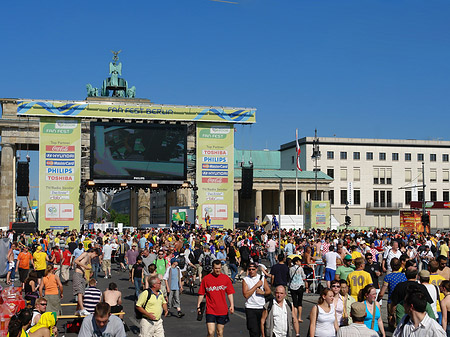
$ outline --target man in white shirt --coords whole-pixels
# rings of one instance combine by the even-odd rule
[[[383,267],[382,265],[383,272],[391,273],[392,269],[390,265],[391,260],[395,257],[400,259],[400,258],[402,254],[400,250],[398,248],[398,242],[393,240],[392,245],[392,249],[388,250],[384,257],[383,262]]]
[[[103,252],[103,262],[102,264],[103,270],[105,274],[105,279],[113,277],[111,275],[111,262],[112,248],[110,244],[109,245],[109,240],[105,240],[105,244],[104,244],[102,252]]]
[[[264,296],[269,295],[271,291],[267,281],[265,279],[264,275],[260,275],[256,272],[258,268],[255,262],[251,262],[248,267],[248,275],[243,279],[242,286],[242,291],[246,300],[245,305],[245,309],[247,325],[247,329],[249,330],[250,337],[259,337],[261,334],[261,325],[260,325],[263,309],[266,302]]]
[[[327,287],[330,288],[331,281],[335,279],[335,275],[337,267],[337,261],[340,261],[340,255],[334,251],[334,247],[330,245],[328,253],[326,253],[324,257],[325,267],[325,279],[327,283]]]
[[[266,303],[262,314],[261,323],[261,337],[270,337],[274,336],[277,337],[294,336],[295,331],[295,336],[299,336],[299,325],[298,320],[292,309],[292,305],[285,300],[286,294],[285,286],[277,286],[275,290],[275,299]]]
[[[425,311],[427,302],[425,295],[421,292],[415,292],[407,295],[404,301],[405,315],[394,332],[393,337],[408,337],[412,336],[417,337],[443,337],[447,336],[441,325],[435,320],[430,318]]]

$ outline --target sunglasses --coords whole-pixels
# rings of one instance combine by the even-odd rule
[[[333,285],[330,287],[335,288],[340,288],[340,285]]]
[[[256,270],[256,268],[249,268],[248,270],[250,271],[251,270]]]
[[[47,306],[47,303],[40,303],[40,305],[45,306]]]

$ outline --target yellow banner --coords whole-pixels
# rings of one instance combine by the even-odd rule
[[[49,228],[57,230],[61,230],[65,228],[79,230],[80,226],[79,193],[81,171],[81,125],[79,119],[66,119],[45,117],[40,119],[39,166],[39,229],[42,230]]]
[[[58,101],[18,101],[17,115],[32,116],[71,117],[84,118],[86,117],[93,118],[132,119],[165,120],[214,122],[233,123],[254,123],[255,119],[256,109],[250,108],[234,108],[166,105],[145,104],[93,103],[85,101],[80,102]]]

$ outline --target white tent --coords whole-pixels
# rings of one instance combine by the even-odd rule
[[[275,215],[278,221],[281,226],[281,228],[289,230],[291,229],[295,230],[298,229],[303,230],[304,226],[303,215],[281,215],[281,220],[279,215]],[[267,223],[264,228],[267,231],[272,229],[272,223],[273,215],[269,214],[264,217],[263,222]],[[340,224],[335,217],[331,214],[331,230],[337,230]]]

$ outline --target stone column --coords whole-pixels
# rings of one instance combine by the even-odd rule
[[[13,222],[15,219],[15,172],[15,145],[11,144],[2,144],[1,158],[0,177],[0,226],[9,226],[9,222]]]
[[[329,193],[328,191],[324,191],[322,192],[323,194],[322,200],[327,201],[329,200]]]
[[[234,190],[234,212],[240,213],[239,212],[239,192],[238,190]]]
[[[301,214],[303,215],[305,214],[305,210],[304,203],[307,199],[307,191],[301,190],[300,206]]]
[[[149,190],[145,191],[144,189],[139,189],[138,192],[138,224],[139,228],[142,225],[146,224],[150,224],[150,192]]]
[[[279,191],[280,195],[280,201],[281,215],[284,215],[285,213],[285,191],[283,190],[281,190]]]
[[[92,192],[94,191],[87,189],[84,193],[84,219],[82,220],[86,220],[95,222],[96,220],[96,192]]]
[[[255,219],[258,215],[259,216],[261,220],[263,216],[262,213],[262,190],[256,190],[256,195],[255,212]]]

